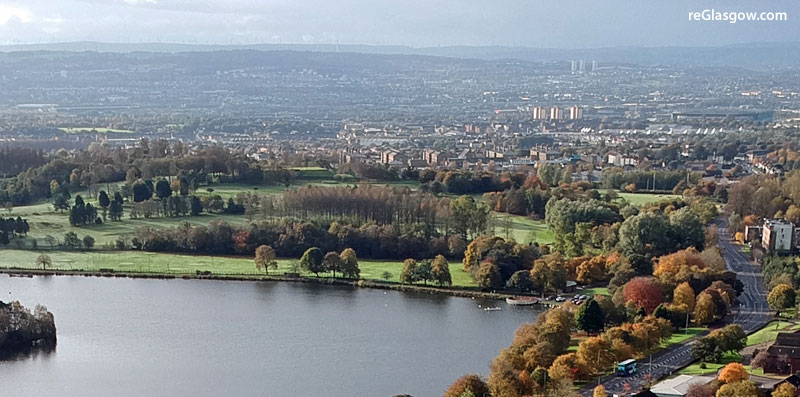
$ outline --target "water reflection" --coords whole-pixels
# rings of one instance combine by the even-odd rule
[[[41,345],[39,346],[34,346],[20,350],[8,351],[0,350],[0,361],[10,361],[33,360],[44,359],[48,358],[56,352],[56,345]]]

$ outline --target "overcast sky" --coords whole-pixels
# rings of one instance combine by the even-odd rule
[[[709,45],[800,40],[800,0],[427,0],[0,0],[0,44],[76,41],[127,42],[162,42],[208,44],[299,43],[328,43],[427,46],[462,45],[490,45],[571,48],[622,46],[670,46]],[[688,13],[709,8],[725,11],[780,11],[789,13],[787,22],[689,22]]]

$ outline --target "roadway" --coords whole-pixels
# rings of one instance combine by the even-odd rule
[[[744,284],[744,290],[738,298],[739,302],[738,308],[726,319],[726,323],[733,323],[740,324],[746,333],[750,333],[761,328],[767,323],[769,316],[769,310],[766,298],[766,292],[759,266],[752,264],[746,256],[736,246],[731,243],[731,234],[726,230],[727,223],[725,219],[720,218],[715,223],[718,228],[719,246],[729,270],[737,273],[737,278]],[[641,390],[648,382],[657,380],[671,375],[677,370],[692,363],[691,346],[694,342],[695,337],[686,342],[660,351],[638,362],[639,372],[629,377],[618,377],[614,375],[609,375],[601,378],[600,383],[604,385],[609,395],[622,394],[627,383],[630,391],[635,392]],[[591,397],[593,389],[597,384],[596,382],[581,389],[579,394],[583,397]]]

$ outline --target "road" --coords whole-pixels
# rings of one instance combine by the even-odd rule
[[[718,227],[719,245],[729,270],[737,273],[737,277],[744,284],[744,290],[739,297],[739,307],[726,321],[730,323],[740,324],[746,332],[750,333],[761,328],[768,322],[769,310],[766,298],[766,292],[759,266],[752,264],[744,254],[736,246],[731,243],[731,235],[726,228],[726,220],[720,218],[715,223]],[[651,380],[656,380],[670,375],[678,369],[691,363],[691,346],[694,342],[694,338],[685,343],[662,350],[652,356],[652,365],[649,357],[639,360],[639,371],[631,377],[618,377],[614,375],[606,376],[600,379],[609,394],[623,394],[626,382],[632,391],[638,391]],[[593,389],[598,383],[593,383],[580,390],[581,396],[591,397]]]

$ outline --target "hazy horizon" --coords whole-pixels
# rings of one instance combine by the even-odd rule
[[[688,0],[632,2],[621,0],[594,1],[536,2],[513,0],[500,4],[470,0],[379,2],[363,0],[345,0],[334,2],[319,0],[294,1],[284,0],[210,0],[201,2],[189,0],[0,0],[0,44],[43,44],[85,41],[107,43],[163,43],[229,45],[268,44],[327,44],[418,47],[489,46],[572,49],[616,47],[697,47],[757,43],[791,42],[800,37],[800,24],[792,23],[800,5],[797,1],[775,0],[762,2],[744,1],[692,1]],[[720,21],[689,21],[688,13],[705,10],[727,11],[786,12],[788,21],[741,21],[734,24]]]

